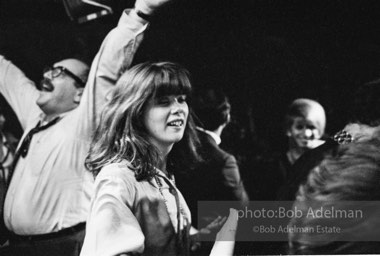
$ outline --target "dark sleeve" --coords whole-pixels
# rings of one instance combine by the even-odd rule
[[[329,138],[325,143],[320,146],[316,148],[306,152],[295,162],[291,168],[290,175],[289,179],[284,186],[279,189],[278,198],[280,200],[287,200],[291,201],[294,200],[299,187],[299,186],[305,182],[309,174],[312,169],[319,165],[326,155],[336,149],[338,145],[334,140]]]
[[[223,167],[224,184],[229,191],[232,198],[230,199],[235,200],[240,202],[242,206],[244,206],[248,204],[249,200],[247,193],[245,189],[240,175],[238,166],[235,157],[231,155],[228,155],[225,162],[224,169]]]

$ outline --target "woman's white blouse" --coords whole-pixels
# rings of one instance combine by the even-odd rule
[[[117,255],[123,253],[142,253],[144,250],[144,242],[145,238],[140,225],[142,222],[140,211],[139,202],[144,198],[152,201],[163,200],[158,185],[154,179],[147,181],[137,181],[134,172],[127,167],[126,162],[122,162],[108,165],[102,169],[96,178],[95,183],[95,189],[90,212],[87,224],[85,241],[81,252],[81,256],[90,256],[100,255],[104,256],[113,255]],[[177,232],[177,208],[175,198],[169,191],[169,186],[161,176],[159,178],[162,184],[162,190],[166,203],[169,215],[175,231]],[[177,189],[182,212],[189,223],[191,223],[191,217],[189,209],[182,195]]]

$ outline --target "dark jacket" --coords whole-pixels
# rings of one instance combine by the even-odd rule
[[[224,213],[218,212],[210,213],[211,216],[197,216],[198,209],[197,205],[199,201],[237,201],[241,203],[238,205],[247,205],[249,200],[243,184],[235,157],[219,148],[214,139],[206,133],[199,131],[199,135],[201,146],[200,155],[205,160],[194,169],[186,173],[177,173],[176,178],[179,190],[181,191],[192,213],[192,220],[193,226],[197,227],[199,217],[199,220],[204,219],[204,223],[208,223],[207,219],[209,220],[214,218],[218,215],[225,215]]]
[[[300,185],[306,182],[308,175],[312,169],[319,165],[325,157],[327,155],[336,150],[339,144],[332,139],[328,138],[325,143],[318,147],[313,149],[306,152],[295,162],[291,168],[290,176],[286,184],[279,189],[278,200],[287,201],[293,201],[296,197],[297,192]]]

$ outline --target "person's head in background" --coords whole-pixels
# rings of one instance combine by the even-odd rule
[[[294,206],[303,211],[300,218],[295,217],[290,221],[290,226],[296,226],[301,228],[314,227],[317,232],[317,226],[340,227],[342,231],[329,234],[314,232],[289,233],[290,254],[335,254],[380,253],[380,242],[365,242],[369,241],[379,241],[380,233],[380,207],[378,203],[371,208],[365,207],[365,201],[380,201],[380,139],[371,140],[339,146],[337,150],[327,155],[319,165],[312,169],[305,184],[300,186]],[[319,218],[306,214],[311,211],[315,212],[319,209],[331,209],[332,206],[346,213],[350,210],[363,210],[362,214],[352,218],[346,217],[337,218],[323,217]]]
[[[200,89],[195,93],[194,100],[194,109],[195,113],[198,118],[200,123],[199,125],[206,130],[211,131],[215,133],[219,136],[221,136],[223,130],[230,121],[231,119],[230,113],[231,109],[231,106],[228,99],[224,93],[218,90],[210,89]]]
[[[321,138],[324,134],[326,123],[326,117],[324,109],[319,103],[310,99],[300,98],[293,101],[290,105],[285,116],[285,131],[288,138],[288,157],[290,162],[292,163],[296,160],[306,151],[314,148],[324,143]]]
[[[380,78],[362,85],[355,91],[352,102],[351,107],[350,118],[349,123],[345,126],[344,131],[348,132],[352,137],[352,141],[354,142],[372,139],[380,129]]]

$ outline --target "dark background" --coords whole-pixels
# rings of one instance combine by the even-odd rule
[[[177,0],[154,17],[149,30],[134,63],[150,60],[169,60],[181,63],[191,71],[195,87],[221,88],[226,92],[232,103],[234,120],[224,135],[226,147],[237,154],[242,151],[264,148],[279,149],[284,142],[282,126],[282,120],[288,104],[297,97],[307,97],[318,100],[325,107],[327,114],[327,132],[331,134],[342,128],[349,113],[351,98],[357,86],[380,76],[380,1],[333,1],[238,0]],[[108,30],[115,26],[123,8],[132,6],[134,1],[103,0],[114,8],[114,14],[81,24],[70,20],[61,0],[0,0],[0,52],[22,69],[33,81],[39,81],[44,66],[67,57],[79,57],[90,63]],[[11,119],[9,124],[18,136],[20,132],[15,121]]]

